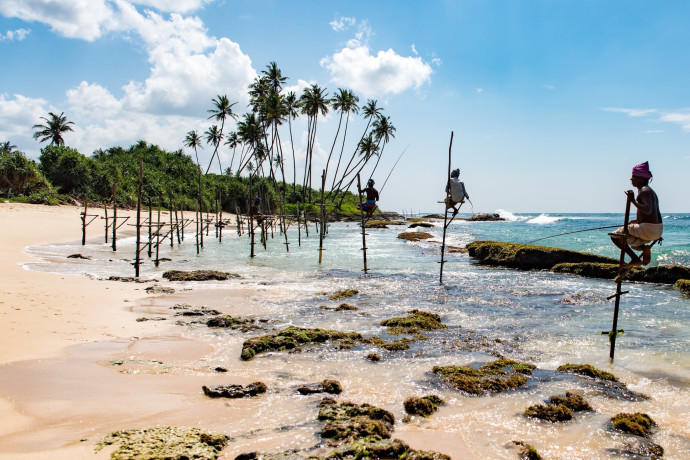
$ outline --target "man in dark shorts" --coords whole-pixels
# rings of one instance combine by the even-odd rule
[[[379,195],[378,191],[374,187],[375,183],[373,179],[369,179],[367,183],[367,187],[361,190],[360,189],[360,193],[366,193],[366,201],[362,203],[359,203],[356,205],[357,209],[363,209],[367,213],[367,217],[371,217],[377,206],[376,202],[379,200]]]
[[[632,168],[631,184],[639,190],[636,198],[632,190],[625,191],[632,203],[637,209],[637,218],[628,223],[628,237],[624,236],[624,228],[622,227],[611,233],[611,239],[618,247],[623,249],[631,258],[631,262],[627,264],[627,268],[650,264],[651,258],[651,243],[661,238],[663,231],[662,217],[659,208],[658,196],[648,185],[652,177],[647,161]],[[642,251],[641,258],[633,250]]]

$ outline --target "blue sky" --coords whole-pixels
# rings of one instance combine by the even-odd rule
[[[129,145],[143,139],[177,151],[189,130],[206,131],[212,98],[226,93],[238,115],[247,112],[247,86],[273,60],[289,79],[286,85],[299,94],[306,85],[316,83],[332,94],[340,87],[353,90],[363,103],[375,98],[395,127],[395,138],[386,146],[375,179],[381,187],[400,153],[405,152],[382,192],[382,208],[397,211],[442,211],[450,132],[454,132],[453,167],[459,167],[474,205],[463,211],[560,212],[622,212],[632,166],[648,160],[655,177],[652,185],[659,195],[663,212],[690,212],[686,184],[690,169],[690,52],[690,2],[527,0],[426,1],[422,2],[377,1],[81,0],[3,0],[0,4],[0,141],[8,140],[34,159],[42,146],[32,139],[32,126],[50,111],[64,114],[76,124],[75,132],[65,134],[66,143],[89,156],[95,149]],[[319,121],[314,171],[322,170],[339,122],[336,112]],[[297,157],[305,157],[307,123],[297,121],[293,128]],[[366,123],[359,117],[351,123],[345,150],[351,152]],[[201,150],[202,163],[208,164],[212,149]],[[227,168],[232,152],[226,149],[221,158]],[[286,125],[280,138],[289,139]]]

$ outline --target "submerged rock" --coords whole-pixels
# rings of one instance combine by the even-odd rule
[[[89,256],[85,256],[81,254],[71,254],[66,257],[68,258],[76,259],[91,260],[91,257]]]
[[[395,421],[393,414],[383,409],[367,404],[357,404],[349,402],[338,403],[330,398],[326,398],[319,403],[318,420],[325,422],[325,427],[319,434],[323,437],[338,441],[351,441],[361,438],[368,438],[372,440],[390,439]]]
[[[339,394],[343,391],[342,386],[338,381],[329,379],[324,379],[321,383],[309,384],[301,386],[297,388],[297,392],[304,395],[319,393]]]
[[[256,320],[252,319],[246,319],[233,317],[229,315],[220,315],[209,319],[205,322],[207,326],[213,328],[221,328],[238,329],[247,330],[260,328],[260,326],[255,325]]]
[[[358,310],[358,307],[346,303],[342,303],[335,308],[336,311],[349,311]]]
[[[491,241],[473,241],[466,246],[470,256],[479,260],[480,264],[522,269],[549,269],[557,264],[590,262],[603,263],[618,263],[615,259],[582,252],[572,251],[559,248]]]
[[[686,279],[683,279],[676,281],[675,286],[680,292],[686,295],[690,296],[690,280]]]
[[[413,415],[419,415],[425,417],[431,415],[438,410],[438,407],[444,405],[446,402],[436,395],[427,395],[423,397],[409,397],[404,402],[404,408],[407,413]]]
[[[370,353],[365,357],[369,360],[373,362],[377,362],[381,360],[381,356],[378,354],[374,353]]]
[[[674,284],[685,278],[690,278],[690,268],[677,265],[665,265],[646,268],[635,268],[626,272],[622,279],[630,281],[647,282],[665,284]],[[551,268],[552,271],[558,273],[569,273],[591,278],[614,279],[618,273],[618,263],[562,263],[556,265]]]
[[[222,397],[227,398],[240,398],[254,396],[267,392],[267,386],[261,382],[254,382],[244,387],[241,385],[223,385],[208,387],[203,385],[202,389],[205,395],[212,398],[218,398]]]
[[[170,270],[163,273],[163,277],[171,281],[205,281],[214,280],[223,281],[232,278],[241,278],[241,276],[237,274],[212,270],[200,270],[188,271]]]
[[[513,441],[513,444],[519,446],[520,450],[518,454],[520,460],[541,460],[542,458],[534,446],[528,444],[521,441]]]
[[[408,226],[408,228],[415,228],[419,227],[426,228],[433,228],[434,226],[434,224],[426,222],[417,222]]]
[[[568,392],[563,396],[551,396],[548,404],[539,404],[528,407],[525,411],[525,415],[532,418],[536,418],[553,422],[566,421],[573,418],[573,412],[586,411],[591,411],[592,409],[588,402],[583,399],[582,396]]]
[[[427,331],[431,330],[446,329],[445,325],[441,323],[441,317],[436,314],[415,309],[408,312],[408,316],[404,317],[395,317],[381,321],[380,325],[388,327],[388,332],[393,335],[418,333],[421,330]]]
[[[432,372],[440,376],[442,380],[457,389],[472,394],[479,395],[487,393],[497,393],[525,385],[527,381],[526,375],[531,375],[536,366],[507,359],[501,359],[486,364],[477,369],[469,366],[434,366]]]
[[[175,289],[174,288],[166,287],[156,285],[154,286],[150,286],[145,289],[145,291],[149,294],[170,294],[175,293]]]
[[[592,379],[607,396],[630,400],[631,401],[639,401],[649,399],[649,397],[645,395],[628,389],[627,386],[612,374],[598,369],[588,364],[565,364],[557,368],[558,372],[572,373]]]
[[[398,235],[396,238],[414,242],[432,238],[434,236],[430,234],[425,232],[414,231],[416,232],[405,232]]]
[[[278,351],[295,349],[304,344],[313,343],[337,342],[340,344],[351,344],[364,339],[361,334],[353,332],[345,332],[322,329],[308,329],[291,326],[281,331],[276,334],[257,337],[247,340],[243,344],[241,356],[242,360],[251,360],[256,354],[269,351]]]
[[[651,433],[651,428],[656,426],[656,422],[648,415],[643,413],[620,413],[611,418],[612,427],[616,430],[644,437],[649,437]]]
[[[404,351],[409,349],[409,344],[414,343],[415,340],[407,338],[402,338],[392,342],[388,342],[378,337],[373,337],[364,339],[363,343],[367,343],[386,350],[389,351]]]
[[[590,377],[599,380],[604,381],[619,382],[618,378],[612,374],[598,369],[589,364],[572,364],[568,363],[560,366],[556,370],[560,372],[573,373]]]
[[[355,296],[359,293],[359,291],[355,289],[348,289],[344,290],[339,290],[330,295],[329,294],[329,299],[335,301]]]
[[[185,460],[192,459],[216,459],[220,451],[226,446],[230,439],[227,435],[209,433],[195,428],[161,427],[150,428],[118,431],[107,436],[96,446],[96,453],[107,446],[117,444],[118,448],[110,454],[110,458],[114,460],[155,459]]]
[[[412,449],[405,443],[397,438],[390,440],[374,441],[366,440],[352,443],[338,449],[327,458],[332,459],[351,459],[355,460],[374,459],[390,459],[413,460],[451,460],[451,457],[434,451],[420,451]]]

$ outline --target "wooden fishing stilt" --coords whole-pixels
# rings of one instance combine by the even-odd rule
[[[135,277],[139,278],[140,272],[140,254],[141,232],[141,199],[143,176],[143,157],[140,157],[139,168],[138,192],[137,195],[137,209],[136,240],[135,269]]]
[[[297,202],[296,205],[297,222],[298,234],[298,246],[301,247],[301,220],[300,215],[299,202]]]
[[[104,209],[105,229],[105,243],[108,243],[109,233],[109,223],[108,210],[106,202],[104,201],[103,205]]]
[[[160,236],[161,224],[161,197],[159,194],[158,199],[157,217],[155,237],[156,235],[156,254],[154,263],[157,268],[160,262],[159,257]]]
[[[196,232],[196,252],[198,256],[200,252],[200,235],[201,231],[199,215],[199,204],[198,200],[195,206],[195,210]]]
[[[255,233],[253,215],[253,208],[252,208],[254,200],[253,196],[252,179],[252,175],[250,172],[249,179],[249,223],[248,230],[250,233],[250,258],[255,257]]]
[[[616,338],[618,334],[618,320],[620,300],[621,296],[626,292],[621,292],[622,281],[625,271],[625,249],[627,245],[628,228],[628,224],[631,202],[630,197],[627,198],[624,224],[623,241],[620,254],[618,274],[616,278],[616,288],[614,310],[612,328],[609,333],[610,345],[610,360],[613,361],[615,352],[615,348]]]
[[[152,256],[152,243],[151,245],[152,239],[152,204],[151,197],[149,197],[148,202],[148,243],[149,241],[148,248],[148,257],[151,258]]]
[[[186,225],[185,226],[184,210],[184,206],[180,207],[180,220],[182,223],[180,230],[179,228],[181,239],[181,241],[184,241],[184,229]]]
[[[441,250],[440,273],[439,282],[443,285],[443,270],[445,261],[445,251],[446,235],[448,226],[450,222],[448,222],[448,209],[447,204],[444,215],[444,222],[442,243]],[[451,165],[452,149],[452,145],[454,133],[451,132],[450,142],[448,156],[447,190],[447,195],[449,196]]]
[[[320,205],[320,220],[321,226],[319,234],[320,235],[319,246],[319,264],[323,263],[322,262],[323,248],[324,232],[325,212],[325,204],[324,202],[325,198],[324,193],[326,177],[325,168],[322,172],[321,202]]]
[[[367,261],[366,230],[366,224],[365,219],[364,206],[361,205],[362,201],[362,193],[360,175],[357,175],[358,189],[359,201],[360,205],[361,217],[362,239],[363,243],[362,249],[363,253],[363,260],[364,268],[363,270],[366,275],[368,271]]]
[[[115,252],[117,248],[116,241],[116,234],[118,226],[117,223],[117,208],[116,199],[114,196],[113,201],[113,215],[112,236],[112,250]]]
[[[181,244],[180,227],[180,222],[178,218],[178,211],[176,205],[174,210],[175,218],[175,225],[177,241],[179,246]],[[171,202],[171,208],[173,205],[171,200]]]
[[[219,190],[219,219],[218,223],[219,227],[219,242],[222,242],[222,237],[223,225],[224,225],[223,221],[222,212],[223,212],[222,205],[222,192],[223,191]]]

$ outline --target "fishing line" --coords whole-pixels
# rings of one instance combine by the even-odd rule
[[[619,228],[621,225],[614,225],[612,226],[605,226],[585,229],[567,232],[548,236],[540,238],[530,241],[524,244],[529,244],[546,239],[552,238],[565,235],[583,232],[598,230],[606,229]]]
[[[391,169],[391,170],[383,184],[379,193],[381,193],[385,187],[386,184],[398,163],[404,154],[408,149],[410,145],[409,143],[408,145],[403,151],[398,158]]]

